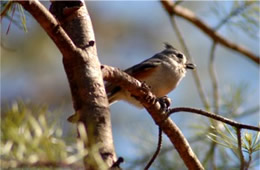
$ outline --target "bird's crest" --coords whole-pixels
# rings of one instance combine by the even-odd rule
[[[178,50],[172,46],[172,45],[167,42],[164,42],[165,48],[167,49],[169,49]]]

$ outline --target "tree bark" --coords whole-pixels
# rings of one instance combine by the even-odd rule
[[[83,1],[53,1],[50,10],[56,16],[56,20],[49,12],[39,1],[35,0],[29,1],[18,1],[39,23],[58,47],[63,56],[63,62],[69,83],[72,96],[74,109],[80,116],[79,120],[86,128],[88,140],[85,147],[99,146],[99,154],[110,168],[116,160],[116,156],[113,143],[109,108],[102,77],[102,73],[100,69],[100,65],[97,54],[94,34],[90,17]],[[89,155],[85,160],[86,169],[98,169],[95,165],[91,166],[89,159],[91,159]]]
[[[92,26],[91,20],[86,7],[84,1],[60,2],[53,2],[50,9],[59,21],[62,27],[76,46],[80,52],[80,55],[63,57],[63,63],[69,82],[75,111],[80,114],[79,122],[82,122],[86,128],[88,136],[88,144],[90,147],[96,144],[101,144],[100,153],[103,159],[110,167],[116,160],[116,154],[115,154],[112,136],[110,115],[109,110],[109,105],[107,99],[101,72],[95,42],[94,32]]]

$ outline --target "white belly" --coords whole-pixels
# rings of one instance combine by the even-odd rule
[[[177,73],[175,72],[179,70],[172,70],[173,69],[168,67],[164,66],[166,67],[161,67],[159,71],[155,72],[151,78],[146,79],[145,82],[151,87],[151,91],[158,97],[162,97],[166,95],[173,90],[174,90],[184,76],[184,74],[179,74],[181,73],[175,74]]]
[[[151,87],[151,91],[158,97],[162,97],[166,95],[173,90],[174,90],[180,81],[185,75],[185,73],[186,71],[175,69],[177,68],[172,68],[167,65],[163,65],[163,66],[159,68],[162,70],[158,70],[152,73],[154,75],[149,76],[149,78],[142,80],[140,80],[144,82]],[[121,90],[117,96],[117,97],[130,103],[138,107],[143,107],[135,98],[131,96],[129,92],[125,90]]]

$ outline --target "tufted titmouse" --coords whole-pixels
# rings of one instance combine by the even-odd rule
[[[151,87],[151,91],[158,97],[163,97],[175,88],[183,77],[185,76],[187,69],[194,69],[195,65],[188,62],[184,54],[180,52],[168,43],[165,43],[165,49],[161,52],[146,60],[130,68],[125,70],[125,72],[139,80],[146,83],[147,85]],[[118,86],[111,83],[106,83],[105,86],[108,98],[110,104],[119,100],[124,100],[140,108],[144,107],[127,91]],[[68,121],[73,122],[77,122],[79,118],[79,114],[77,112],[68,118]]]
[[[185,75],[187,69],[194,69],[195,65],[187,61],[186,56],[176,49],[171,45],[165,42],[165,49],[161,52],[156,54],[152,57],[136,65],[125,70],[125,72],[137,79],[145,83],[152,88],[151,89],[152,93],[159,97],[163,97],[174,89],[175,89],[179,82]],[[111,104],[119,100],[124,100],[138,107],[142,108],[143,106],[127,91],[118,86],[114,85],[108,82],[105,86],[109,102]]]

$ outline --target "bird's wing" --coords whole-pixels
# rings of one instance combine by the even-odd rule
[[[149,59],[142,62],[141,63],[127,69],[124,71],[128,74],[139,80],[144,81],[146,77],[153,73],[156,69],[161,63],[161,60],[157,57],[153,57]],[[111,103],[115,101],[114,97],[113,96],[122,89],[120,88],[122,87],[113,84],[111,83],[106,83],[106,85],[105,86],[109,101],[109,103]]]
[[[117,92],[121,90],[121,87],[113,84],[111,83],[106,83],[105,86],[106,91],[108,98],[109,103],[113,103],[116,99],[115,100],[114,96]]]
[[[144,80],[145,78],[146,77],[153,73],[156,69],[158,65],[159,66],[161,64],[161,60],[158,58],[152,57],[154,58],[151,58],[142,62],[141,63],[129,68],[125,70],[125,72],[139,80]]]

